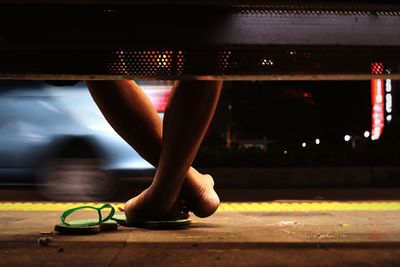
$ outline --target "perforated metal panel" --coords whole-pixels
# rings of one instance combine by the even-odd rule
[[[183,79],[187,78],[220,79],[271,79],[291,78],[286,76],[292,76],[297,79],[304,77],[315,79],[367,79],[379,74],[394,77],[400,73],[400,56],[396,48],[390,49],[380,52],[372,52],[367,48],[339,48],[326,49],[311,47],[299,47],[275,48],[265,49],[260,48],[249,50],[242,49],[197,51],[179,50],[130,50],[104,51],[82,51],[22,52],[0,53],[0,76],[11,78],[18,76],[29,78],[48,78],[53,75],[60,79],[76,78],[83,79],[128,78],[146,78]]]
[[[241,1],[227,7],[215,6],[188,6],[166,5],[155,6],[145,5],[136,6],[112,5],[0,5],[0,79],[20,78],[33,79],[117,79],[125,78],[207,79],[369,79],[377,74],[400,79],[400,5],[387,4],[373,5],[369,3],[362,5],[338,3],[324,4],[290,4],[286,2],[269,4],[253,1],[249,4]],[[382,70],[378,73],[370,69],[373,62],[380,62]]]

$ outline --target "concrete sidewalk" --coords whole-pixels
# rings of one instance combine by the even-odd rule
[[[53,234],[51,243],[47,247],[41,246],[37,242],[41,232],[52,231],[54,224],[58,222],[59,212],[27,211],[0,211],[0,266],[174,266],[357,266],[400,266],[400,211],[328,211],[298,212],[220,211],[208,219],[199,219],[192,216],[193,224],[188,230],[150,230],[120,227],[117,231],[88,236],[65,236]]]

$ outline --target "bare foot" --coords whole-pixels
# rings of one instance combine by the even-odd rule
[[[174,205],[170,206],[165,205],[163,200],[158,198],[157,195],[151,193],[150,189],[145,189],[142,193],[126,202],[123,210],[125,213],[128,222],[131,222],[139,220],[166,220],[185,219],[189,217],[188,212],[183,209],[179,203]]]
[[[181,197],[186,201],[190,211],[192,211],[196,216],[204,218],[209,216],[213,214],[218,208],[220,203],[220,199],[214,189],[214,181],[210,174],[202,174],[193,168],[190,168],[188,175],[183,185],[181,193]]]
[[[210,216],[218,209],[220,202],[219,198],[213,187],[214,187],[214,181],[210,174],[202,174],[193,168],[191,168],[185,181],[182,187],[180,198],[185,200],[189,210],[193,212],[197,216],[202,218]],[[160,194],[153,194],[150,189],[146,189],[142,193],[126,202],[124,209],[128,222],[130,221],[147,219],[160,220],[188,218],[188,210],[181,204],[179,199],[174,205],[164,205],[168,202],[160,198]]]

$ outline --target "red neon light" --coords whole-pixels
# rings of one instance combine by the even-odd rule
[[[384,68],[383,63],[381,62],[375,62],[371,63],[371,73],[377,75],[383,74]]]
[[[384,83],[382,79],[372,79],[371,82],[371,89],[372,111],[372,120],[371,139],[374,140],[378,140],[380,137],[383,131],[384,127],[384,91]]]
[[[384,114],[385,110],[384,97],[384,81],[381,79],[371,79],[371,91],[372,113],[371,140],[378,140],[383,132],[384,126]],[[377,75],[383,74],[384,70],[384,66],[382,62],[372,62],[371,65],[371,73]]]
[[[166,88],[168,89],[150,90],[146,91],[146,93],[149,98],[158,112],[165,112],[166,107],[168,103],[171,91],[170,88]]]

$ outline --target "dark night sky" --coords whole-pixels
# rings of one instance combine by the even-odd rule
[[[306,138],[312,138],[323,137],[333,139],[342,138],[346,134],[357,134],[362,135],[365,130],[370,130],[371,113],[370,86],[370,81],[278,81],[270,82],[237,82],[233,83],[229,93],[232,100],[233,112],[233,120],[240,126],[240,131],[243,136],[256,138],[264,135],[269,139],[296,139],[300,136]]]

